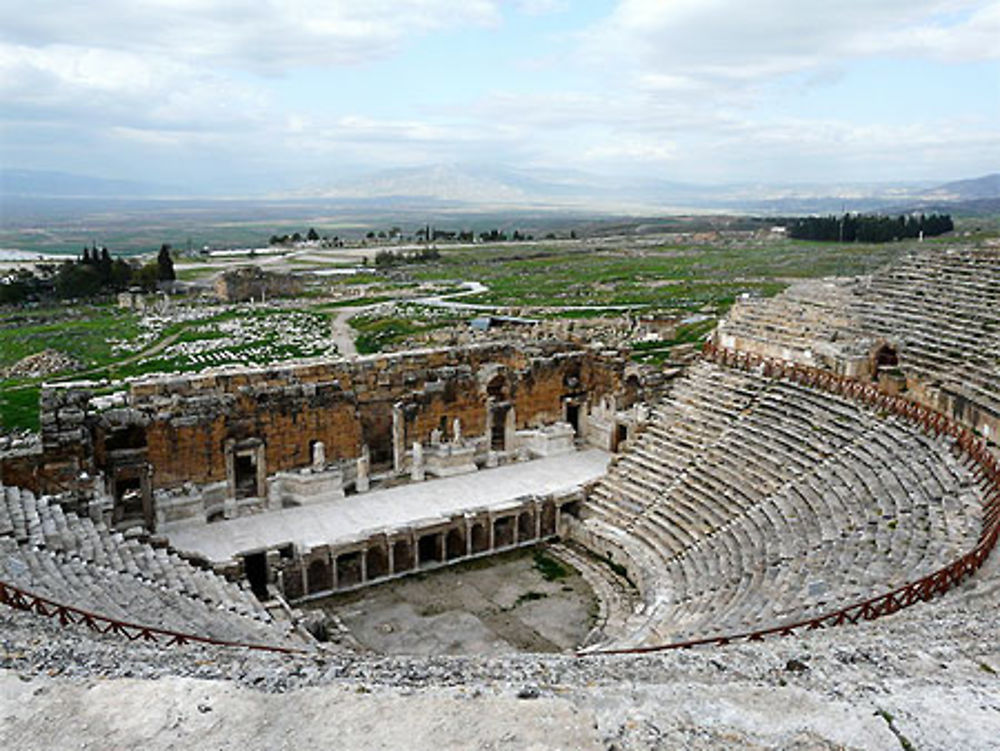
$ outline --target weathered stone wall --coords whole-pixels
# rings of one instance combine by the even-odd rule
[[[353,397],[333,384],[308,384],[302,386],[220,395],[219,400],[179,400],[174,411],[160,411],[153,418],[147,430],[149,460],[154,470],[153,485],[157,488],[171,487],[189,481],[199,484],[226,480],[226,441],[263,440],[268,473],[307,466],[311,463],[310,447],[311,441],[323,441],[329,457],[342,458],[360,454],[361,438]]]
[[[907,383],[909,396],[915,400],[941,412],[958,421],[971,427],[978,435],[992,442],[1000,441],[1000,415],[992,405],[937,384],[928,385],[918,378],[908,378]]]
[[[82,474],[93,475],[95,468],[93,458],[93,438],[87,423],[88,406],[92,397],[92,392],[85,388],[64,387],[59,389],[45,389],[41,397],[42,466],[37,480],[40,492],[53,493],[76,489],[80,482]]]
[[[255,266],[246,266],[222,273],[215,279],[215,291],[220,300],[227,302],[237,302],[266,299],[267,297],[290,296],[299,294],[302,289],[301,281],[288,274],[281,274],[265,271]]]
[[[98,410],[87,391],[76,389],[47,389],[43,398],[43,434],[46,467],[51,467],[53,481],[69,482],[82,471],[100,471],[112,477],[115,449],[143,450],[152,471],[152,489],[167,489],[189,482],[202,484],[232,481],[232,448],[251,442],[262,444],[266,475],[311,465],[310,445],[322,441],[327,461],[357,458],[367,443],[375,465],[392,460],[393,411],[398,405],[406,449],[414,442],[428,443],[435,429],[444,441],[452,439],[456,417],[465,438],[485,436],[490,403],[513,406],[518,427],[529,429],[564,419],[564,398],[587,404],[622,389],[624,362],[616,351],[598,352],[562,342],[544,342],[532,347],[502,343],[265,368],[218,371],[179,377],[159,377],[133,383],[125,406]]]
[[[12,455],[0,457],[0,484],[7,486],[19,487],[37,493],[41,492],[39,483],[41,472],[41,452],[26,454]]]
[[[481,435],[486,429],[486,414],[484,397],[479,387],[479,382],[467,367],[446,380],[433,381],[408,397],[403,412],[405,421],[404,444],[408,446],[415,442],[427,443],[433,430],[441,430],[442,441],[453,439],[454,420],[459,418],[463,436]]]

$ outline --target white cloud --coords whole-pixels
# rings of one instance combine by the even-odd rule
[[[823,66],[853,58],[886,55],[918,56],[956,62],[978,59],[995,59],[999,56],[1000,2],[977,2],[973,0],[839,0],[761,0],[757,2],[734,0],[621,0],[611,17],[582,36],[584,57],[603,65],[614,59],[626,59],[646,76],[677,80],[704,79],[716,85],[764,79]]]
[[[6,20],[0,38],[36,47],[54,44],[79,45],[165,55],[190,62],[206,61],[236,69],[278,72],[301,66],[358,64],[392,54],[410,39],[438,30],[466,25],[493,26],[500,22],[500,12],[492,0],[363,0],[274,0],[248,3],[229,0],[90,0],[85,3],[67,3],[60,0],[36,0],[28,12],[15,0],[0,0],[0,12]]]
[[[942,24],[915,25],[890,33],[882,40],[869,40],[876,54],[880,52],[900,55],[921,56],[948,62],[957,62],[1000,59],[1000,3],[992,3],[973,12],[970,17],[953,26]]]
[[[537,16],[564,12],[569,9],[569,4],[568,0],[515,0],[515,5],[519,11],[528,15]]]
[[[501,38],[502,12],[550,16],[543,25],[549,40],[556,21],[571,17],[566,0],[265,0],[249,3],[236,0],[33,0],[30,12],[0,0],[0,106],[4,159],[45,152],[72,155],[98,162],[106,153],[220,172],[252,164],[262,173],[349,164],[374,167],[469,160],[617,170],[658,170],[681,179],[727,179],[752,172],[807,173],[829,163],[859,171],[922,169],[952,177],[956,164],[997,164],[1000,148],[993,123],[922,114],[911,100],[914,123],[897,128],[853,105],[835,115],[808,115],[817,86],[857,86],[854,61],[873,58],[955,65],[999,57],[1000,0],[844,0],[838,3],[816,0],[622,0],[587,32],[557,31],[558,44],[527,47]],[[418,68],[404,84],[432,94],[425,98],[355,86],[355,73],[385,86],[385,66],[371,65],[412,45],[437,45],[436,33],[472,28],[498,31],[481,36],[513,51],[488,77],[488,92],[461,66],[471,52],[460,44],[439,54],[453,54],[457,95],[448,102],[449,74],[425,83]],[[997,111],[996,89],[979,112]],[[332,73],[313,96],[311,89],[327,70]]]
[[[55,116],[75,121],[82,127],[88,123],[113,123],[138,127],[150,123],[157,128],[172,127],[214,128],[228,124],[245,124],[247,120],[262,115],[267,99],[260,90],[205,69],[181,63],[162,57],[106,49],[56,45],[39,48],[0,44],[0,99],[8,116],[13,112],[23,117],[45,118]]]
[[[678,153],[678,145],[670,141],[652,138],[634,137],[616,138],[594,146],[584,151],[583,158],[588,161],[601,162],[635,162],[647,164],[651,162],[659,163],[676,161]]]

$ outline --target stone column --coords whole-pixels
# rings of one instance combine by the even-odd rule
[[[254,448],[254,454],[256,462],[256,497],[262,499],[266,498],[267,486],[266,447],[262,441]]]
[[[326,467],[325,446],[322,441],[317,441],[313,444],[312,463],[312,469],[318,471],[322,470]]]
[[[414,481],[423,481],[425,476],[422,445],[418,442],[414,442],[412,452],[411,479]]]
[[[235,439],[227,439],[224,443],[224,450],[226,473],[227,497],[235,497]]]
[[[369,448],[366,443],[362,448],[361,456],[357,460],[357,476],[355,486],[358,493],[367,492],[370,487],[369,473],[370,469],[370,459]]]
[[[637,404],[635,408],[635,418],[638,424],[643,425],[649,420],[649,414],[650,412],[648,406],[644,404]]]
[[[392,409],[392,442],[394,469],[396,472],[400,472],[404,469],[405,449],[405,426],[403,412],[401,403],[395,403]]]
[[[494,409],[495,399],[492,397],[488,397],[486,401],[485,439],[485,444],[488,450],[492,445],[492,431],[494,416]]]
[[[509,452],[514,450],[516,438],[516,418],[515,409],[512,405],[506,412],[505,416],[504,433],[504,450]]]

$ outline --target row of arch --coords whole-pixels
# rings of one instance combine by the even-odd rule
[[[456,517],[445,523],[406,532],[378,534],[363,543],[339,549],[320,546],[284,566],[278,575],[278,584],[286,599],[293,601],[348,590],[387,579],[494,553],[520,546],[533,544],[557,535],[559,510],[554,500],[539,501],[529,498],[516,508]]]

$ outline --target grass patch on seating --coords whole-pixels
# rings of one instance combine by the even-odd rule
[[[674,336],[668,339],[661,340],[633,342],[631,346],[632,350],[631,358],[633,361],[651,364],[661,364],[669,358],[671,350],[678,345],[699,343],[704,340],[705,336],[714,329],[718,321],[713,317],[704,320],[682,325],[678,327]]]
[[[623,565],[613,560],[612,555],[608,553],[602,556],[592,553],[591,554],[594,558],[610,568],[615,574],[624,579],[634,586],[634,582],[630,579],[627,568]]]
[[[546,598],[546,594],[531,590],[520,595],[516,599],[514,606],[515,608],[525,603],[540,600]]]
[[[533,555],[534,567],[546,581],[554,581],[566,578],[569,574],[570,570],[559,562],[554,559],[541,550],[536,550]]]

